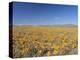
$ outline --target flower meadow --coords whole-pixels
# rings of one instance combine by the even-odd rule
[[[48,56],[52,56],[65,55],[69,55],[78,54],[78,32],[77,27],[73,26],[56,26],[58,27],[54,26],[13,26],[13,31],[12,29],[13,35],[12,39],[13,45],[12,44],[13,51],[12,49],[13,55],[14,58],[27,57],[37,57]]]

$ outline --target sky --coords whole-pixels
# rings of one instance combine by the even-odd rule
[[[36,3],[32,3],[18,2],[13,2],[13,24],[16,25],[54,25],[59,24],[57,25],[62,24],[60,25],[67,24],[72,24],[77,25],[78,23],[78,7],[75,5],[66,5],[52,4],[48,4]]]

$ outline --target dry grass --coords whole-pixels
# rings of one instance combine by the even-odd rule
[[[14,26],[13,29],[13,36],[12,41],[13,39],[12,43],[13,41],[13,56],[14,58],[23,57],[33,57],[48,56],[63,55],[67,55],[71,51],[79,46],[76,45],[78,44],[77,40],[78,42],[77,34],[78,36],[77,31],[77,27],[57,27],[43,26]],[[71,54],[73,54],[72,52]]]

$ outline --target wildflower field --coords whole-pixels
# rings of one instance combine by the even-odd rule
[[[77,48],[78,50],[78,31],[76,26],[55,26],[57,27],[53,26],[13,26],[13,32],[12,30],[13,34],[12,41],[13,42],[12,49],[13,47],[12,53],[13,51],[13,57],[17,58],[24,57],[37,57],[48,56],[52,56],[65,55],[69,55],[76,54],[78,53]],[[72,50],[77,49],[74,51]]]

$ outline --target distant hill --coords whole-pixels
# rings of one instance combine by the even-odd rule
[[[51,27],[78,27],[78,25],[70,24],[65,24],[61,25],[57,24],[59,25],[12,25],[15,26],[40,26]]]
[[[52,26],[59,27],[77,27],[77,25],[69,24],[65,24],[63,25],[54,25]]]

